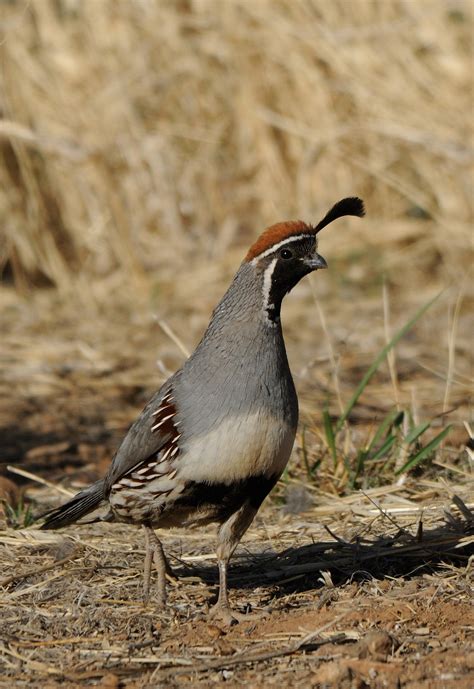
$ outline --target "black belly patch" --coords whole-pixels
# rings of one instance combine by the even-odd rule
[[[184,490],[174,503],[172,509],[182,510],[191,512],[204,510],[208,510],[214,514],[213,520],[221,522],[226,520],[246,502],[257,510],[276,482],[279,476],[255,476],[228,484],[220,483],[206,484],[208,483],[189,482]]]

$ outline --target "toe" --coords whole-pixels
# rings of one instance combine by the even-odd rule
[[[261,619],[267,616],[269,613],[261,612],[242,613],[232,609],[230,606],[225,606],[217,604],[209,611],[209,618],[222,621],[225,625],[230,626],[243,622],[253,622]]]

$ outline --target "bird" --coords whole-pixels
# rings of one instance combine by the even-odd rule
[[[113,458],[105,477],[81,491],[67,503],[44,514],[42,529],[57,529],[70,525],[103,505],[108,505],[109,511],[105,519],[143,526],[145,540],[143,599],[149,601],[152,561],[157,573],[156,605],[163,608],[166,603],[166,579],[170,569],[162,544],[155,531],[172,527],[191,528],[217,523],[218,598],[210,614],[230,623],[239,620],[239,613],[231,608],[228,595],[227,578],[228,563],[236,547],[288,463],[295,439],[298,419],[298,400],[286,353],[280,318],[282,300],[303,277],[314,271],[327,268],[326,260],[318,253],[318,234],[328,224],[343,216],[364,216],[364,203],[358,196],[340,199],[315,226],[300,220],[281,222],[268,227],[250,247],[228,289],[214,310],[204,336],[183,366],[164,382],[129,429]]]

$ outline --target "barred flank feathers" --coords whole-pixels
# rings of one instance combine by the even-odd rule
[[[41,529],[48,530],[61,528],[70,525],[97,508],[104,499],[104,480],[102,479],[87,488],[81,491],[67,503],[47,513],[38,518],[46,517],[46,521],[42,524]]]

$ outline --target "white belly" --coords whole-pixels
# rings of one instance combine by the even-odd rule
[[[255,413],[250,415],[226,419],[205,435],[193,437],[181,446],[181,461],[177,462],[178,478],[199,482],[221,482],[226,483],[258,475],[281,475],[290,457],[296,431],[287,423],[270,416],[266,413]]]

